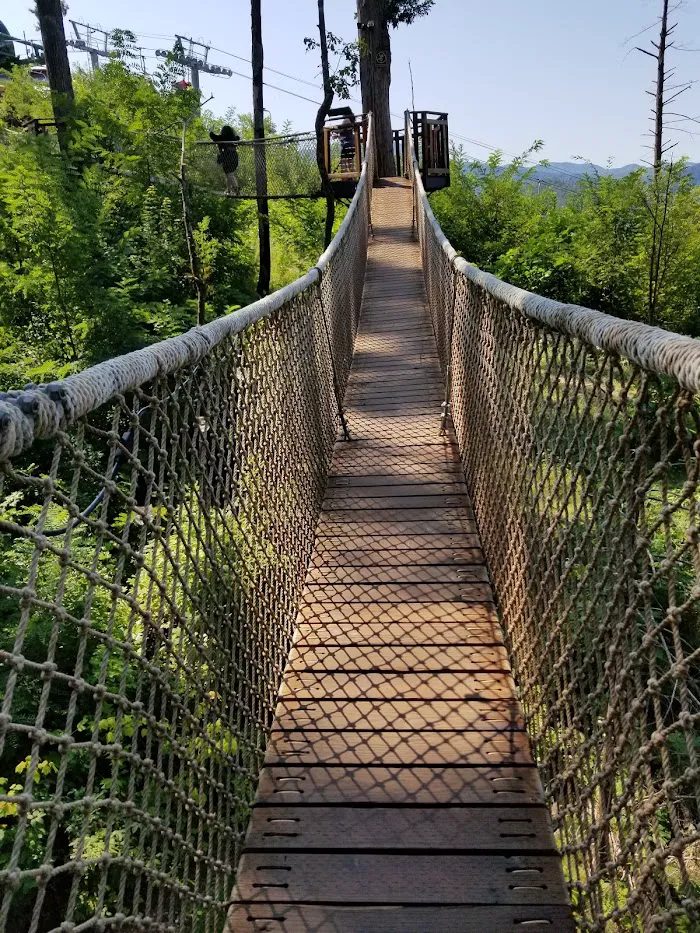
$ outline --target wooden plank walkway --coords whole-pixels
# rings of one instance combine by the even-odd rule
[[[438,436],[442,382],[425,300],[418,245],[412,238],[410,189],[402,179],[387,180],[373,193],[374,238],[369,251],[361,324],[346,402],[353,442],[337,444],[293,649],[287,667],[230,913],[229,930],[292,933],[522,933],[533,929],[564,933],[574,929],[542,791],[523,726],[455,440]]]

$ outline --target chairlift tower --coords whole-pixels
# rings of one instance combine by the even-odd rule
[[[109,31],[76,21],[70,20],[76,38],[66,40],[66,44],[72,48],[87,52],[90,58],[93,73],[99,69],[99,57],[109,58],[110,52],[108,47],[109,41]]]
[[[200,91],[200,83],[199,78],[200,72],[231,77],[233,72],[229,69],[209,62],[208,57],[211,46],[196,41],[191,38],[176,34],[175,43],[173,50],[158,49],[155,54],[161,58],[168,58],[188,68],[190,73],[190,84],[195,90]]]
[[[26,51],[27,58],[23,63],[30,64],[43,61],[43,44],[39,41],[13,36],[6,32],[3,26],[0,30],[0,44],[8,49],[13,42],[24,46]],[[14,55],[14,49],[11,50],[10,55]]]

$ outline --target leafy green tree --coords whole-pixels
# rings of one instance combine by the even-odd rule
[[[529,156],[540,148],[539,141],[523,156],[503,165],[501,152],[494,153],[484,162],[467,160],[461,147],[452,151],[451,187],[435,194],[430,201],[447,237],[466,259],[516,285],[563,302],[578,303],[620,317],[648,322],[700,337],[700,233],[700,189],[691,182],[684,162],[664,166],[657,180],[642,168],[620,178],[591,169],[565,198],[559,191],[537,183],[537,165],[530,164]],[[664,197],[662,250],[658,240],[659,196]],[[649,271],[656,262],[654,302],[649,303]],[[654,189],[663,186],[661,195]]]

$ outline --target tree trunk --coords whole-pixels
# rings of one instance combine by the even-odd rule
[[[267,196],[267,182],[266,155],[264,145],[255,146],[256,186],[258,217],[259,245],[259,275],[257,289],[258,295],[262,297],[270,292],[271,258],[269,216],[269,204]],[[263,52],[261,14],[261,0],[251,0],[252,42],[252,66],[254,139],[264,139],[263,68]]]
[[[316,141],[316,158],[322,184],[322,190],[326,199],[326,215],[324,237],[324,249],[331,243],[335,213],[335,201],[328,175],[328,171],[325,160],[324,143],[324,125],[333,101],[333,90],[330,80],[330,75],[325,21],[324,0],[318,0],[320,47],[324,93],[324,98],[318,110],[315,123]]]
[[[391,77],[391,53],[388,23],[384,14],[384,0],[357,0],[358,37],[360,44],[360,75],[363,112],[372,112],[376,159],[376,175],[381,178],[395,175],[389,93]]]
[[[202,277],[193,229],[189,201],[185,168],[186,142],[186,123],[183,127],[179,180],[181,191],[183,214],[183,222],[187,244],[191,275],[194,282],[197,294],[197,325],[202,326],[206,320],[206,284]]]
[[[657,70],[655,93],[652,196],[651,212],[653,225],[651,251],[649,263],[647,317],[647,324],[656,325],[657,309],[660,287],[661,258],[664,247],[666,219],[670,189],[664,192],[662,173],[665,149],[663,140],[664,126],[665,83],[667,75],[665,64],[665,57],[668,46],[669,34],[675,27],[668,28],[669,0],[663,0],[659,43],[652,43],[656,50],[656,55],[646,53],[656,58]]]
[[[52,96],[52,104],[61,150],[66,152],[67,144],[66,125],[71,111],[74,94],[65,38],[61,0],[36,0],[36,13],[39,23],[43,44],[49,84]]]

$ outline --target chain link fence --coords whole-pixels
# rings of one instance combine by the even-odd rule
[[[551,810],[580,930],[693,931],[700,929],[700,547],[699,512],[700,344],[693,340],[570,305],[562,305],[510,286],[459,259],[439,228],[414,169],[415,209],[430,307],[457,436],[530,733]]]
[[[60,382],[0,397],[1,482],[0,671],[3,699],[0,717],[0,931],[139,930],[219,933],[222,928],[311,549],[357,327],[364,275],[373,171],[370,146],[357,194],[332,245],[310,273],[266,299],[179,337],[94,367]]]

